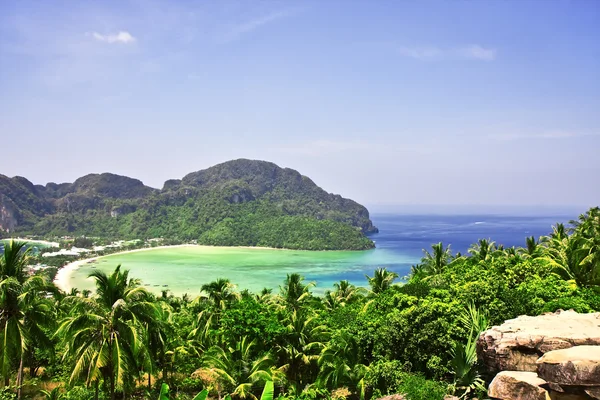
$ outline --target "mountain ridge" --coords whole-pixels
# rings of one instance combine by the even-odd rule
[[[0,231],[7,233],[23,233],[43,235],[91,235],[115,237],[171,235],[184,239],[195,239],[216,244],[226,241],[226,232],[245,231],[248,237],[240,238],[244,245],[258,243],[268,235],[256,235],[253,231],[262,226],[276,229],[280,226],[312,228],[321,232],[329,220],[328,228],[347,238],[352,236],[346,228],[355,227],[361,235],[378,232],[370,220],[368,210],[357,202],[323,190],[309,178],[290,168],[282,168],[268,161],[237,159],[187,174],[181,179],[166,180],[161,190],[144,185],[140,180],[112,173],[88,174],[70,183],[35,185],[25,178],[0,175]],[[314,247],[341,248],[345,246],[326,244],[327,240],[322,238],[310,245]],[[361,237],[356,237],[362,244],[349,247],[370,248]],[[299,240],[311,241],[309,233]],[[280,247],[286,247],[284,243],[274,243]]]

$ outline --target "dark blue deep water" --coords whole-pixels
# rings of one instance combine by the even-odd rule
[[[526,237],[533,236],[537,239],[541,236],[549,234],[556,223],[561,222],[566,224],[573,217],[565,216],[520,216],[498,215],[417,215],[375,214],[371,218],[380,232],[371,236],[377,247],[368,257],[364,257],[364,263],[353,270],[347,270],[329,279],[347,279],[357,284],[364,281],[364,274],[372,272],[375,267],[384,267],[398,273],[400,277],[406,276],[410,271],[411,266],[418,263],[423,255],[423,249],[430,250],[432,244],[440,242],[451,247],[453,253],[460,252],[465,255],[469,247],[480,239],[490,239],[507,247],[525,245]]]
[[[380,233],[371,236],[376,243],[377,248],[396,250],[402,253],[418,256],[422,255],[422,248],[430,249],[431,244],[442,242],[446,245],[450,244],[453,251],[465,253],[469,247],[480,239],[490,239],[506,247],[517,246],[525,246],[525,238],[533,235],[536,239],[551,232],[552,226],[559,222],[566,223],[574,217],[560,216],[509,216],[487,215],[406,215],[376,214],[371,216],[375,225],[379,228]]]

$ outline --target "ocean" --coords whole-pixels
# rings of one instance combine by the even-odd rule
[[[200,294],[200,286],[218,278],[228,278],[241,289],[260,290],[264,287],[277,291],[287,274],[296,272],[302,274],[307,280],[315,283],[314,292],[321,293],[332,288],[334,282],[345,279],[358,286],[367,286],[365,275],[371,275],[376,268],[385,267],[403,277],[409,273],[411,266],[417,264],[423,255],[423,249],[430,249],[432,244],[439,242],[450,245],[453,252],[466,253],[470,245],[483,238],[492,240],[507,247],[524,245],[526,237],[531,236],[538,238],[551,232],[551,226],[559,222],[567,223],[573,216],[448,215],[419,215],[373,214],[371,219],[381,232],[371,236],[376,245],[376,249],[365,251],[345,251],[323,252],[260,249],[230,248],[171,248],[108,256],[93,265],[85,265],[72,273],[70,285],[82,289],[93,289],[93,282],[86,278],[91,271],[98,269],[109,272],[118,264],[131,271],[130,276],[140,279],[149,290],[156,292],[167,289],[178,295],[187,293],[193,296]]]

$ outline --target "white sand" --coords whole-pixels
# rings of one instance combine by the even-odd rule
[[[36,240],[24,238],[8,238],[4,240],[12,240],[20,242],[35,243],[44,245],[50,247],[59,247],[59,243],[42,240]]]
[[[167,248],[188,247],[210,247],[208,246],[200,246],[192,244],[182,244],[180,245],[162,246],[143,248],[112,253],[107,255],[78,260],[65,265],[57,273],[54,280],[54,284],[63,291],[68,292],[73,288],[70,284],[70,279],[74,271],[86,264],[94,262],[101,258],[118,254],[123,254]]]
[[[107,255],[78,260],[65,265],[57,273],[54,280],[54,284],[63,291],[67,292],[72,289],[70,282],[71,277],[73,272],[82,266],[86,264],[94,262],[101,258],[119,254],[124,254],[159,249],[185,247],[192,247],[208,249],[225,249],[240,248],[258,250],[278,250],[285,251],[288,249],[282,249],[266,247],[240,246],[213,246],[189,244],[183,244],[179,245],[175,245],[151,247],[147,247],[138,249],[122,251],[113,253]]]

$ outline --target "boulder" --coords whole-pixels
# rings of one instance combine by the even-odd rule
[[[565,349],[551,351],[544,354],[537,362],[538,375],[545,380],[561,386],[561,387],[568,386],[600,387],[600,346],[587,346],[583,345]],[[597,390],[591,390],[592,394]]]
[[[528,400],[551,400],[550,396],[547,390],[542,387],[547,382],[538,377],[536,373],[532,372],[514,371],[503,371],[496,375],[488,389],[488,394],[491,398],[505,400],[513,399]]]
[[[600,345],[600,313],[580,314],[573,311],[560,311],[535,317],[522,316],[509,320],[482,333],[478,341],[478,354],[490,376],[504,370],[536,372],[537,368],[536,362],[539,357],[551,351],[586,345]]]

